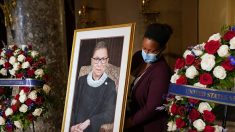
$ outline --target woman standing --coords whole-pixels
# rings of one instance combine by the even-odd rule
[[[78,85],[76,89],[74,102],[73,105],[73,109],[71,119],[71,132],[98,132],[102,124],[112,123],[114,119],[115,106],[116,100],[116,95],[115,84],[113,80],[111,80],[105,72],[105,70],[109,60],[108,56],[108,52],[106,44],[102,41],[97,43],[95,48],[93,52],[93,55],[91,59],[92,71],[87,75],[80,77],[78,81]]]
[[[162,110],[162,106],[164,102],[164,98],[163,96],[167,94],[171,75],[171,71],[166,61],[162,55],[162,52],[165,50],[167,41],[168,41],[172,33],[172,30],[170,26],[165,24],[159,24],[155,23],[148,26],[144,35],[142,46],[142,50],[135,53],[132,60],[132,67],[131,71],[133,76],[136,77],[131,88],[131,101],[129,105],[130,110],[127,114],[125,125],[126,130],[130,132],[151,132],[155,131],[158,132],[162,132],[166,131],[166,122],[167,114]]]

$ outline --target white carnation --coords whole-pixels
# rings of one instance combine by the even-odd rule
[[[11,108],[7,108],[5,111],[5,115],[8,116],[13,114],[13,110]]]
[[[199,82],[195,83],[193,86],[205,88],[208,86],[202,84]]]
[[[29,67],[30,67],[30,63],[27,61],[28,62],[24,62],[22,65],[22,68],[25,69]]]
[[[203,51],[198,49],[193,49],[192,52],[193,52],[195,56],[201,56],[203,53]]]
[[[28,108],[28,106],[24,104],[23,103],[19,109],[19,111],[23,113],[27,112]]]
[[[219,79],[224,79],[226,76],[226,71],[225,70],[222,66],[218,66],[214,68],[213,73],[214,76]]]
[[[171,83],[176,83],[176,81],[180,76],[179,75],[175,73],[171,78],[170,82],[171,80]]]
[[[210,105],[208,104],[210,103],[205,102],[201,102],[199,105],[198,110],[200,113],[204,113],[204,109],[205,110],[211,111],[212,109]]]
[[[5,57],[6,50],[4,48],[1,53],[1,56],[4,57]]]
[[[204,121],[202,119],[198,119],[193,122],[193,126],[198,130],[196,131],[203,131],[204,130],[206,125]]]
[[[45,84],[43,86],[43,91],[47,94],[50,92],[51,88],[51,87]]]
[[[19,100],[22,104],[23,103],[27,100],[27,98],[26,94],[22,94],[21,96],[20,94]]]
[[[42,108],[37,108],[39,109],[35,109],[35,110],[32,114],[35,116],[40,116],[42,112]]]
[[[16,63],[16,58],[13,56],[11,56],[9,60],[9,63],[13,65]]]
[[[201,64],[201,68],[206,71],[211,71],[215,65],[215,56],[207,53],[205,54],[200,58],[202,59]]]
[[[170,122],[169,121],[167,125],[168,127],[167,131],[175,131],[177,129],[176,124],[175,122],[171,121]]]
[[[34,101],[37,99],[37,92],[38,91],[34,90],[30,92],[28,96],[28,98],[29,98]]]
[[[20,64],[18,62],[13,65],[13,69],[16,71],[19,70],[20,66]]]
[[[175,96],[175,99],[178,100],[182,100],[184,99],[180,96]]]
[[[13,76],[15,76],[15,72],[16,73],[14,69],[11,69],[10,71],[9,69],[9,73]]]
[[[0,118],[0,126],[5,125],[5,120],[1,115]]]
[[[41,77],[45,74],[44,73],[43,69],[37,69],[34,73],[37,77]]]
[[[223,128],[224,127],[216,125],[212,127],[216,128],[215,129],[215,131],[213,132],[222,132]]]
[[[17,100],[16,99],[12,99],[11,104],[11,105],[15,105],[17,102]]]
[[[235,37],[234,37],[230,40],[229,45],[230,43],[230,49],[235,49]]]
[[[16,45],[11,44],[9,45],[8,46],[9,49],[14,49],[12,48]]]
[[[188,57],[186,56],[188,55],[192,55],[192,52],[190,50],[186,50],[183,55],[184,58]]]
[[[189,66],[191,67],[187,68],[186,73],[185,72],[186,77],[192,79],[199,74],[195,67],[193,66]]]
[[[7,70],[4,68],[3,67],[0,71],[1,74],[5,76],[7,76]]]
[[[21,55],[19,55],[17,59],[19,62],[23,62],[26,58],[22,53]]]
[[[28,45],[21,45],[21,49],[24,51],[27,47],[28,49]]]
[[[6,62],[4,58],[1,58],[0,61],[0,65],[6,64],[4,63]]]
[[[34,58],[40,54],[36,51],[32,51],[31,54],[32,57]]]
[[[217,41],[221,39],[221,37],[220,33],[215,33],[217,34],[212,34],[214,35],[210,36],[208,42],[212,40]]]
[[[229,48],[227,45],[224,45],[220,46],[220,47],[217,52],[220,57],[228,57],[230,55]]]
[[[24,95],[25,94],[24,90],[21,90],[19,94],[20,95]]]
[[[13,55],[15,56],[19,54],[21,50],[19,49],[18,49],[14,51]]]
[[[22,122],[20,121],[14,121],[14,125],[19,129],[22,129],[23,127]]]

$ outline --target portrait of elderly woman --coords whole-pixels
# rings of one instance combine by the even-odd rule
[[[93,49],[91,53],[90,62],[90,66],[83,66],[79,67],[80,71],[78,79],[75,90],[74,97],[73,106],[71,115],[70,132],[98,132],[103,124],[111,124],[114,120],[115,108],[117,93],[116,89],[117,87],[117,80],[115,81],[115,76],[109,77],[111,75],[110,70],[106,70],[111,67],[109,63],[110,59],[108,49],[107,43],[104,41],[98,41]],[[87,46],[87,50],[89,46],[87,43],[86,48]],[[84,74],[84,68],[86,69]]]

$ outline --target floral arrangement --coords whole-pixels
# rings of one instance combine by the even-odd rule
[[[175,83],[181,85],[191,85],[196,87],[216,89],[230,90],[230,88],[234,87],[235,67],[235,27],[231,26],[225,26],[223,29],[223,34],[217,33],[210,36],[207,42],[189,48],[184,52],[183,57],[176,60],[175,69],[175,74],[171,78],[171,83]],[[170,116],[168,124],[168,131],[184,131],[186,130],[190,132],[202,131],[207,132],[222,132],[222,127],[214,124],[216,116],[212,111],[216,104],[195,99],[169,95],[168,99],[167,97],[168,104],[166,105]]]
[[[15,45],[8,45],[10,46],[0,49],[0,79],[6,78],[17,79],[24,79],[28,78],[40,80],[44,82],[44,85],[40,87],[21,87],[17,88],[7,87],[0,87],[0,131],[13,131],[16,129],[25,129],[34,121],[39,117],[43,115],[47,110],[47,97],[51,88],[47,85],[48,81],[48,76],[46,68],[46,62],[45,58],[40,55],[36,50],[32,50],[32,46],[23,45],[19,47]],[[12,94],[14,90],[18,90],[14,95]]]

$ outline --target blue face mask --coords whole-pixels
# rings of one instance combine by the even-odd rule
[[[147,63],[151,63],[155,62],[159,59],[157,55],[157,54],[146,53],[142,48],[142,56],[145,62]]]

